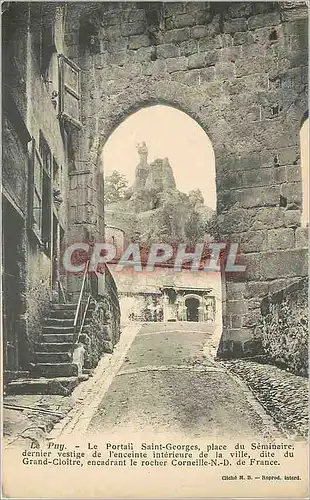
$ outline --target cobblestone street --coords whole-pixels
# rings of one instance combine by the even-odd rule
[[[297,376],[289,372],[272,365],[259,363],[254,360],[233,360],[224,362],[224,366],[243,379],[261,404],[273,418],[279,429],[288,437],[294,439],[307,439],[309,427],[308,420],[308,379],[305,377]]]
[[[2,454],[3,498],[308,498],[309,382],[309,1],[282,1],[94,1],[74,1],[4,2],[2,7],[3,173],[1,180],[2,258]]]
[[[134,432],[146,430],[153,432],[182,433],[190,437],[198,437],[204,435],[217,437],[230,436],[266,436],[274,434],[275,430],[270,420],[245,385],[228,373],[224,367],[215,361],[207,353],[211,334],[210,327],[193,323],[148,324],[143,326],[135,338],[121,366],[107,392],[101,400],[88,428],[88,433],[113,432],[128,428]]]
[[[212,436],[216,437],[247,436],[268,437],[281,435],[290,438],[305,439],[308,432],[308,413],[307,409],[308,383],[306,378],[295,375],[271,365],[261,364],[253,360],[234,360],[222,362],[214,361],[210,327],[196,323],[144,324],[141,329],[138,325],[125,329],[121,340],[113,354],[104,356],[91,378],[77,387],[71,396],[6,396],[4,414],[4,438],[6,444],[23,444],[32,439],[36,442],[65,435],[113,433],[128,432],[128,428],[133,432],[183,433],[190,437]]]
[[[92,443],[90,453],[98,443],[100,451],[105,449],[105,443],[126,443],[143,437],[143,442],[191,442],[241,443],[249,440],[259,442],[287,442],[289,423],[294,415],[294,408],[305,406],[307,391],[307,380],[270,365],[264,365],[249,360],[215,361],[210,347],[212,331],[203,324],[187,323],[151,323],[142,325],[134,324],[123,330],[121,339],[113,354],[104,356],[88,381],[79,385],[70,396],[12,397],[7,398],[7,405],[25,404],[25,410],[21,412],[6,409],[6,435],[17,444],[29,447],[31,442],[46,438],[44,446],[57,446],[61,443],[66,443],[69,450],[83,450],[87,443]],[[57,489],[56,496],[71,484],[78,485],[80,494],[91,491],[93,497],[102,497],[102,484],[111,497],[120,498],[122,485],[131,478],[132,495],[146,498],[140,469],[114,467],[68,470],[59,481],[59,470],[55,470],[54,483],[48,475],[44,477]],[[200,492],[208,492],[212,497],[215,490],[210,490],[209,478],[205,470],[197,477],[196,469],[177,476],[178,467],[171,471],[171,488],[180,482],[185,492],[191,484],[200,484]],[[146,467],[147,485],[158,492],[159,497],[166,497],[170,491],[164,479],[165,469],[158,467],[150,471]],[[301,438],[306,429],[306,413],[300,410],[301,424],[294,436]],[[55,415],[26,411],[26,407],[32,405]],[[60,418],[55,414],[61,411],[66,416],[49,432],[52,420],[56,421]],[[300,466],[297,470],[292,464],[282,471],[295,475],[300,474]],[[270,482],[259,482],[261,490],[270,496]],[[232,482],[223,483],[227,497],[232,494]],[[303,443],[296,443],[296,455],[302,452]],[[286,488],[291,487],[292,494],[296,484],[287,481]],[[37,431],[46,427],[46,436],[39,435]],[[268,395],[274,406],[267,405]],[[48,469],[42,469],[42,474],[48,474]],[[284,398],[285,390],[290,397]],[[272,483],[275,488],[281,483]],[[95,460],[102,460],[99,454]],[[85,469],[87,477],[81,474]],[[25,471],[31,473],[32,468]],[[306,488],[300,483],[300,488]]]

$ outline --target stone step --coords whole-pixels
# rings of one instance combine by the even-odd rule
[[[14,394],[18,395],[25,394],[64,395],[70,394],[78,384],[80,380],[79,377],[73,376],[75,377],[65,377],[47,378],[43,377],[37,378],[21,379],[15,380],[9,383],[6,389],[6,394]]]
[[[55,325],[51,326],[43,326],[42,330],[42,334],[58,334],[58,333],[62,334],[70,333],[74,333],[74,327],[73,325],[69,326],[58,326],[60,325],[54,326]]]
[[[13,380],[21,378],[26,378],[30,377],[30,371],[26,370],[20,370],[16,371],[4,370],[4,378],[6,381],[7,384],[10,380]]]
[[[45,326],[61,326],[68,327],[73,326],[74,320],[74,318],[64,318],[52,317],[48,317],[50,318],[46,318],[44,321]],[[89,324],[89,319],[86,317],[84,322],[85,326],[88,326]]]
[[[72,344],[74,337],[73,333],[57,333],[53,334],[49,333],[47,334],[41,334],[39,337],[40,343],[46,343],[50,344],[51,343],[70,343]]]
[[[61,363],[70,362],[72,359],[72,353],[70,352],[46,352],[42,351],[44,352],[36,352],[35,355],[35,359],[36,363]]]
[[[36,343],[35,346],[35,352],[39,352],[44,353],[42,352],[53,353],[62,353],[69,352],[69,351],[72,347],[72,342],[70,343],[61,342],[53,343],[49,342],[45,342],[43,343]],[[50,336],[47,337],[50,338]]]
[[[72,326],[74,321],[74,318],[63,318],[53,317],[49,317],[44,320],[45,327],[46,326]]]
[[[48,319],[54,320],[53,319],[61,320],[62,319],[71,320],[73,324],[73,322],[75,317],[75,310],[54,310],[56,311],[51,310]],[[88,309],[86,316],[86,318],[90,318],[93,312],[93,309]]]
[[[61,319],[68,319],[72,321],[73,323],[75,316],[75,311],[73,310],[51,310],[49,316],[49,318],[54,319],[52,318]]]
[[[38,377],[53,378],[56,376],[59,377],[71,377],[78,376],[78,365],[74,363],[66,362],[62,363],[55,363],[36,363],[34,370],[34,372]]]
[[[72,311],[73,310],[75,311],[77,308],[78,303],[68,303],[66,304],[52,304],[51,309],[53,311],[60,311],[64,310],[68,311],[68,310]]]
[[[64,311],[62,310],[71,311],[76,311],[78,304],[76,303],[69,303],[65,304],[52,304],[51,309],[53,311]],[[88,308],[90,310],[94,309],[95,305],[96,304],[91,303]],[[82,304],[85,305],[86,301],[82,301]]]

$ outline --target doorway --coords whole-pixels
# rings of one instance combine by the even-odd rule
[[[198,322],[199,318],[198,316],[199,300],[198,298],[190,297],[185,300],[187,321],[194,322]]]
[[[20,273],[22,245],[22,237],[24,221],[9,202],[3,196],[3,215],[2,238],[3,272],[2,276],[3,296],[3,343],[4,365],[5,371],[17,371],[21,368],[20,364],[21,344],[20,318],[21,312],[21,296],[20,285],[21,287]]]
[[[59,222],[58,218],[53,213],[53,224],[52,247],[52,290],[55,291],[59,294],[59,300],[62,301],[64,300],[64,290],[60,272],[61,248],[62,250],[64,235],[64,231]]]

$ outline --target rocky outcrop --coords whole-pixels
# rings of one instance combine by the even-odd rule
[[[169,189],[176,189],[176,184],[172,168],[171,167],[168,158],[161,159],[157,158],[150,165],[147,163],[148,149],[145,142],[137,145],[137,149],[140,159],[139,163],[136,168],[135,175],[135,179],[131,195],[129,199],[129,209],[132,209],[136,213],[151,210],[157,208],[161,205],[159,194]]]
[[[145,142],[141,142],[143,143],[137,145],[137,149],[140,160],[136,168],[135,175],[135,181],[132,190],[131,196],[136,193],[145,188],[146,181],[149,173],[149,166],[147,162],[148,154],[148,149]]]
[[[132,191],[132,195],[137,192],[144,189],[149,172],[149,166],[147,165],[143,165],[139,164],[136,168],[135,175],[135,182]]]
[[[125,232],[127,240],[148,244],[158,241],[166,243],[178,242],[195,244],[199,241],[205,241],[207,222],[213,214],[213,210],[204,205],[204,200],[200,189],[192,190],[187,194],[180,192],[177,188],[172,168],[167,157],[163,159],[158,158],[148,165],[148,152],[147,145],[143,142],[136,147],[140,158],[135,173],[135,179],[128,198],[121,200],[117,204],[109,205],[106,212],[111,223],[111,213],[115,218],[112,224],[122,228]]]
[[[159,193],[164,191],[167,189],[176,189],[176,184],[173,172],[169,162],[168,158],[163,159],[157,159],[150,164],[149,171],[145,184],[145,189]]]
[[[136,191],[135,190],[128,203],[128,209],[136,214],[157,208],[158,202],[158,196],[154,190],[140,189]]]

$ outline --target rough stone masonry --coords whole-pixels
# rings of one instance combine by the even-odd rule
[[[82,223],[96,234],[103,193],[98,191],[98,173],[101,167],[100,154],[108,137],[118,125],[132,113],[143,107],[155,104],[167,104],[182,110],[199,123],[212,141],[216,164],[218,226],[221,237],[240,243],[241,259],[247,266],[247,275],[233,280],[226,276],[223,339],[237,345],[239,350],[253,336],[261,315],[259,300],[307,274],[307,246],[306,229],[301,226],[302,190],[299,135],[303,118],[307,110],[308,53],[307,48],[307,5],[302,2],[126,2],[68,3],[66,34],[69,55],[82,69],[82,90],[81,97],[83,130],[79,139],[79,151],[76,155],[75,166],[77,173],[88,172],[86,181],[79,185],[73,175],[70,196],[72,231]]]

